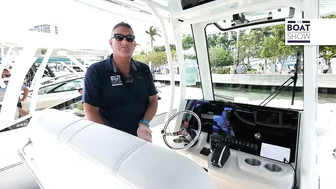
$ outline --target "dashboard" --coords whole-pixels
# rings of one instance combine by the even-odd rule
[[[200,117],[202,125],[202,131],[208,133],[207,142],[209,142],[215,136],[220,136],[223,143],[231,145],[229,148],[258,156],[264,156],[266,147],[271,146],[275,148],[283,149],[288,152],[288,157],[287,161],[291,163],[295,161],[298,137],[300,114],[300,110],[283,109],[236,103],[221,102],[198,100],[188,100],[187,102],[186,109],[195,112]],[[197,129],[197,120],[191,116],[185,118],[189,123],[189,129]]]

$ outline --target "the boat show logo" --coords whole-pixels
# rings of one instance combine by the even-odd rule
[[[308,20],[287,20],[286,23],[286,44],[289,45],[299,45],[310,44],[311,40],[311,30],[310,32],[311,26],[311,22]]]
[[[113,86],[117,86],[122,85],[121,76],[119,75],[113,75],[115,76],[110,76],[111,81],[112,85]]]

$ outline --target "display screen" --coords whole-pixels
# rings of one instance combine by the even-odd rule
[[[203,122],[210,122],[212,127],[212,133],[224,133],[228,135],[235,136],[235,135],[232,124],[230,120],[230,116],[233,109],[231,106],[217,107],[212,103],[208,101],[200,100],[196,100],[198,101],[190,101],[189,100],[190,104],[187,104],[187,109],[192,110],[190,111],[198,112]]]
[[[231,113],[232,109],[231,107],[224,107],[224,110],[223,110],[221,115],[213,115],[213,133],[218,133],[221,131],[222,131],[227,134],[233,136],[235,136],[231,123],[229,118]]]

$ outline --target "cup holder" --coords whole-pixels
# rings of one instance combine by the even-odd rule
[[[282,171],[282,168],[279,166],[275,164],[266,164],[265,167],[268,171],[274,172],[278,172]]]
[[[261,161],[257,159],[253,158],[246,158],[245,161],[246,163],[252,166],[260,166],[261,165]]]

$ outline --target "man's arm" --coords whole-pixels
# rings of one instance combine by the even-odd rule
[[[149,101],[148,107],[143,118],[143,120],[147,120],[149,122],[153,119],[156,114],[157,109],[158,105],[158,100],[157,93],[158,93],[154,84],[153,78],[151,73],[149,69],[149,67],[147,67],[148,71],[147,70],[148,76],[148,87]]]
[[[156,94],[149,97],[149,104],[147,109],[143,118],[143,120],[147,120],[149,122],[152,120],[155,115],[157,110],[158,102],[157,96]],[[137,132],[137,136],[142,139],[149,142],[152,142],[152,138],[151,134],[152,132],[150,128],[149,129],[147,123],[143,122],[141,124],[140,122]]]
[[[87,103],[84,103],[84,112],[87,119],[93,122],[99,123],[101,124],[105,124],[101,117],[100,116],[99,112],[99,108],[98,108]]]
[[[98,76],[94,69],[92,66],[87,69],[84,79],[84,86],[82,99],[84,103],[83,105],[84,107],[84,112],[87,119],[93,122],[104,124],[104,122],[101,117],[99,113],[99,107],[101,107],[101,88],[100,88]]]
[[[25,100],[28,96],[29,92],[29,89],[24,85],[22,85],[21,90],[22,91],[23,89],[23,97],[20,99],[18,100],[21,102]]]
[[[156,114],[157,109],[158,105],[158,100],[157,95],[154,95],[149,97],[149,104],[144,116],[143,119],[148,121],[149,122],[153,119]]]
[[[23,102],[28,96],[29,90],[26,86],[24,89],[22,100]]]

